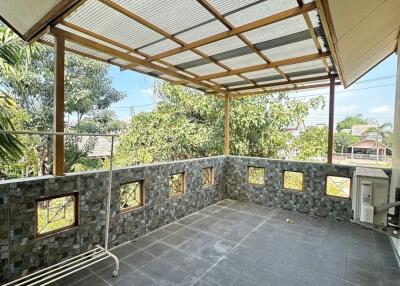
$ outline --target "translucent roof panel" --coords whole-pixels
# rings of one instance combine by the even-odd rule
[[[175,55],[168,57],[167,57],[163,59],[164,61],[174,65],[176,65],[187,62],[199,59],[203,58],[202,57],[195,53],[191,51],[184,51],[186,52],[179,53]]]
[[[291,8],[298,7],[297,0],[288,0],[284,1],[280,0],[256,1],[242,1],[220,0],[211,0],[209,1],[221,14],[228,14],[224,17],[229,21],[235,26],[240,26],[275,14]],[[232,2],[236,3],[235,6]]]
[[[66,22],[70,22],[87,30],[95,32],[103,36],[124,44],[132,48],[137,48],[162,38],[163,36],[147,28],[139,23],[98,1],[94,0],[88,0],[69,16],[66,18]]]
[[[245,43],[235,36],[218,41],[202,46],[201,46],[197,49],[210,56],[216,54],[232,50],[238,48],[246,46]]]
[[[232,69],[236,69],[243,68],[247,66],[251,66],[255,65],[264,64],[266,63],[260,56],[255,53],[252,54],[246,55],[245,55],[221,61],[221,63],[222,63]]]
[[[280,74],[276,71],[277,70],[270,68],[272,69],[267,69],[259,71],[244,73],[242,74],[245,76],[251,79],[256,78],[270,76],[275,76]]]
[[[302,63],[295,64],[283,66],[282,65],[281,70],[285,72],[285,73],[294,72],[305,70],[313,69],[324,68],[324,66],[321,60],[316,60],[314,61],[313,61]]]
[[[263,51],[263,55],[264,53],[270,60],[274,61],[283,60],[288,58],[288,55],[290,55],[290,58],[298,57],[318,53],[318,52],[312,40],[310,39],[286,45],[270,49]]]
[[[187,43],[193,42],[213,35],[223,32],[228,30],[225,26],[218,21],[214,21],[209,23],[208,23],[189,30],[185,32],[181,33],[179,33],[176,37],[181,40]]]
[[[210,64],[198,66],[193,68],[187,69],[187,71],[191,72],[200,76],[209,75],[207,74],[214,73],[223,72],[227,70],[213,63],[210,63]]]
[[[303,16],[296,16],[291,18],[268,25],[245,33],[244,34],[251,42],[255,44],[261,42],[279,38],[294,34],[300,32],[304,31],[308,31],[308,28],[304,19]]]
[[[154,0],[137,1],[127,0],[114,0],[114,2],[122,6],[140,17],[162,29],[170,34],[175,34],[184,30],[214,19],[214,17],[196,1],[188,0],[170,0],[166,1]]]
[[[139,49],[139,51],[149,55],[151,56],[161,53],[165,51],[179,47],[180,45],[176,43],[171,40],[167,39],[163,39],[162,41],[158,41],[153,44],[149,45],[146,45],[146,46]]]
[[[228,76],[215,79],[214,80],[214,81],[222,84],[232,82],[242,81],[243,79],[241,77],[237,76],[233,75],[235,76]]]

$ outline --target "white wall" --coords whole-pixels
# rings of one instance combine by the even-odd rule
[[[395,197],[394,196],[394,192],[396,187],[400,187],[400,37],[398,41],[397,56],[397,76],[396,85],[395,108],[394,113],[395,117],[394,119],[393,150],[392,172],[391,194],[391,198]],[[392,240],[397,250],[400,256],[400,239],[393,238]]]

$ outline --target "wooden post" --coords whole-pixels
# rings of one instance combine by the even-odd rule
[[[334,114],[335,94],[335,81],[336,75],[331,73],[330,78],[330,84],[329,105],[329,116],[328,137],[328,147],[327,162],[332,165],[333,151],[333,142],[334,122]]]
[[[54,53],[55,51],[55,69],[54,74],[55,78],[54,83],[54,92],[53,115],[53,132],[64,132],[64,68],[65,46],[65,39],[60,33],[55,36]],[[58,135],[53,136],[53,175],[58,176],[64,176],[64,136]]]
[[[230,105],[231,99],[229,95],[226,95],[225,99],[224,118],[224,155],[229,155],[229,151],[230,135],[230,126],[229,122],[230,118]]]

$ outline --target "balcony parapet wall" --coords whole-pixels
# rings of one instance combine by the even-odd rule
[[[330,197],[325,195],[325,175],[332,175],[352,177],[355,167],[351,166],[335,165],[231,156],[213,157],[121,168],[113,171],[113,181],[111,205],[110,234],[110,247],[129,241],[226,198],[230,198],[249,203],[288,210],[345,222],[349,222],[351,214],[351,199]],[[106,198],[108,183],[108,171],[90,171],[68,174],[62,177],[41,177],[4,181],[0,181],[0,284],[32,271],[48,266],[91,249],[98,244],[104,244]],[[35,200],[57,195],[69,194],[74,192],[79,192],[78,220],[79,226],[41,238],[35,238]],[[125,212],[120,212],[119,190],[121,184],[143,179],[144,191],[144,206]],[[282,174],[284,170],[304,172],[304,190],[300,192],[282,190]],[[173,174],[185,172],[185,194],[169,197],[168,177]],[[265,167],[265,183],[261,185],[251,185],[247,183],[247,166]],[[213,167],[214,173],[214,184],[203,189],[201,177],[202,168]],[[390,176],[390,170],[384,170]]]

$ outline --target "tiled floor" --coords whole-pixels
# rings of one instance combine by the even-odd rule
[[[120,258],[121,266],[119,276],[112,278],[113,260],[106,260],[59,282],[59,285],[154,285],[191,285],[200,286],[227,285],[244,286],[248,285],[279,286],[289,285],[298,286],[328,286],[339,285],[343,286],[370,285],[379,286],[388,285],[400,285],[400,272],[388,238],[379,233],[347,225],[276,210],[248,205],[231,200],[226,200],[182,219],[161,229],[114,249],[113,252]],[[286,223],[287,218],[293,219],[293,224]]]

